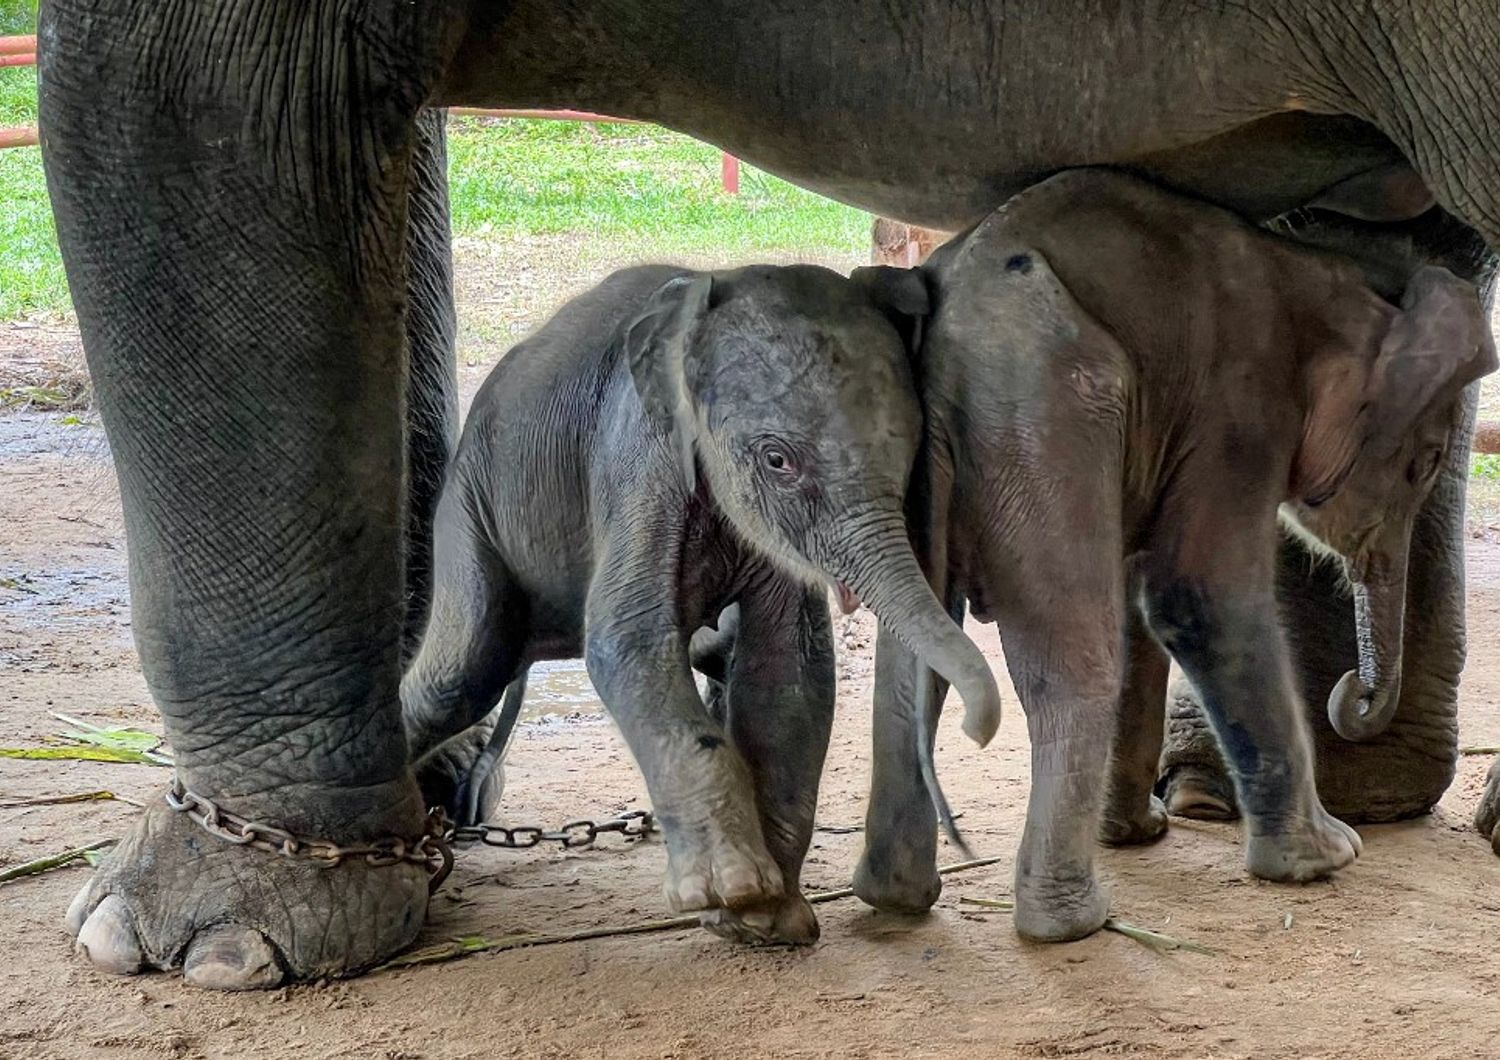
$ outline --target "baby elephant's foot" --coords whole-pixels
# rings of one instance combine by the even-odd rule
[[[1168,829],[1168,815],[1163,802],[1153,794],[1145,806],[1132,810],[1110,807],[1101,821],[1099,836],[1101,842],[1114,846],[1138,845],[1152,842],[1162,837]]]
[[[898,851],[876,850],[867,847],[856,868],[852,883],[854,894],[867,904],[882,911],[911,915],[925,914],[936,902],[942,890],[942,879],[936,872],[935,858],[929,852],[904,849]]]
[[[739,943],[753,945],[809,945],[818,940],[820,929],[812,907],[802,894],[788,895],[776,903],[738,910],[714,909],[700,914],[700,924],[715,935]]]
[[[1192,765],[1179,765],[1171,768],[1159,783],[1167,813],[1192,819],[1221,821],[1237,819],[1237,802],[1232,783],[1224,773]]]
[[[725,830],[705,836],[687,850],[674,850],[669,857],[668,874],[664,889],[669,907],[677,913],[721,909],[736,910],[775,904],[783,895],[783,879],[780,869],[766,850],[757,832],[742,837]]]
[[[1260,878],[1280,882],[1305,882],[1325,877],[1353,862],[1362,851],[1362,841],[1354,829],[1317,806],[1305,817],[1289,823],[1281,830],[1250,835],[1247,847],[1247,867],[1252,874]]]
[[[1014,918],[1015,928],[1022,937],[1037,942],[1065,942],[1084,938],[1100,929],[1108,917],[1109,895],[1093,875],[1067,879],[1017,878]]]

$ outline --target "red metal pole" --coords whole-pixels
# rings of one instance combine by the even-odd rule
[[[36,64],[36,56],[33,54],[26,54],[22,54],[8,55],[0,54],[0,68],[11,67],[31,66]]]
[[[25,35],[23,36],[8,36],[0,37],[0,55],[29,54],[34,55],[37,49],[37,37],[33,35]]]
[[[35,127],[12,127],[10,128],[0,128],[0,149],[29,146],[39,144],[38,131]]]
[[[459,115],[482,116],[518,119],[537,119],[566,120],[599,123],[646,124],[636,120],[613,117],[589,112],[565,110],[504,110],[477,108],[454,107],[449,109],[450,114]]]
[[[739,195],[740,185],[740,164],[737,158],[727,153],[723,153],[721,161],[721,179],[725,192],[731,195]]]

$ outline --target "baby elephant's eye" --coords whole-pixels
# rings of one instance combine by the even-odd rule
[[[779,450],[771,449],[765,451],[763,455],[763,460],[766,466],[775,471],[784,471],[789,469],[789,462],[785,455]]]

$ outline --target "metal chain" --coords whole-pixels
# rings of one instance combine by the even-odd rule
[[[617,833],[627,838],[638,838],[656,830],[654,817],[649,810],[634,810],[600,822],[585,819],[570,821],[555,829],[532,826],[506,826],[484,821],[476,825],[454,827],[445,836],[448,842],[458,847],[479,843],[505,849],[528,849],[544,842],[555,842],[568,849],[590,847],[600,835]]]
[[[300,836],[265,822],[248,819],[222,809],[211,800],[188,789],[175,777],[164,797],[169,808],[185,814],[207,832],[224,841],[332,868],[351,858],[359,858],[375,868],[410,862],[424,866],[429,874],[429,891],[434,893],[451,872],[454,861],[452,847],[479,843],[503,849],[528,849],[545,842],[555,842],[568,849],[590,847],[600,835],[616,833],[628,838],[639,838],[657,829],[652,812],[637,809],[600,822],[584,819],[570,821],[553,830],[535,826],[506,826],[485,821],[473,826],[451,826],[441,808],[430,809],[422,835],[414,841],[395,836],[363,844],[343,846],[328,840]]]
[[[441,808],[430,811],[419,838],[387,837],[367,843],[344,846],[328,840],[299,836],[271,824],[245,818],[222,809],[209,799],[186,789],[179,779],[174,779],[165,795],[165,801],[172,810],[183,813],[210,834],[232,844],[251,847],[290,858],[310,861],[322,868],[334,868],[348,859],[358,858],[375,868],[407,863],[421,865],[429,872],[428,891],[435,892],[453,868],[453,855],[448,840],[450,828]]]

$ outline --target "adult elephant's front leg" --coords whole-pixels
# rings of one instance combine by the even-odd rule
[[[175,6],[60,0],[45,7],[40,32],[43,151],[62,249],[125,507],[136,642],[186,789],[241,817],[345,844],[422,834],[423,804],[406,762],[396,692],[405,596],[403,571],[408,219],[418,110],[444,46],[408,5],[381,16],[341,5],[213,5],[188,15]],[[427,908],[427,871],[409,860],[380,868],[356,856],[335,867],[227,842],[157,800],[100,869],[68,913],[81,947],[99,967],[121,972],[182,965],[191,982],[233,988],[352,972],[410,943]],[[424,4],[421,16],[440,26],[439,12]]]

